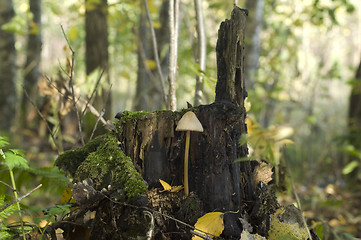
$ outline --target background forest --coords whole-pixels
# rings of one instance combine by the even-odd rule
[[[57,155],[65,150],[82,145],[95,135],[102,134],[118,112],[187,108],[187,101],[194,106],[212,103],[215,97],[216,69],[215,51],[219,24],[230,16],[235,1],[202,0],[184,0],[179,2],[155,0],[142,1],[90,0],[0,0],[0,135],[9,139],[1,138],[0,148],[6,150],[5,142],[11,142],[10,146],[23,150],[13,154],[28,159],[25,165],[19,164],[9,167],[7,162],[1,165],[0,180],[9,184],[12,178],[7,170],[14,168],[14,178],[21,196],[42,183],[42,187],[23,200],[22,204],[30,211],[27,221],[39,223],[43,216],[36,220],[34,212],[59,204],[69,181],[52,165]],[[238,0],[236,5],[249,10],[246,33],[246,77],[249,142],[252,154],[272,163],[287,175],[279,184],[279,202],[295,203],[294,191],[298,193],[305,216],[310,219],[319,236],[325,239],[344,239],[361,238],[360,186],[361,178],[361,7],[358,0]],[[1,183],[1,206],[12,199],[10,187]],[[285,148],[278,146],[276,135],[292,141]],[[173,5],[176,18],[170,20],[168,12]],[[8,215],[5,222],[17,222],[17,216]],[[58,212],[45,218],[49,223]],[[292,179],[282,166],[290,170]],[[259,138],[265,142],[261,148]]]

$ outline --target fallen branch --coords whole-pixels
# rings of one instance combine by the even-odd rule
[[[4,211],[5,209],[14,204],[21,201],[23,199],[31,194],[42,186],[42,184],[39,185],[35,188],[29,192],[24,195],[19,197],[20,198],[14,199],[9,202],[4,206],[0,209],[0,212]]]

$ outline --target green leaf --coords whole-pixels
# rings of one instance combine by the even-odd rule
[[[6,157],[5,159],[5,163],[10,170],[15,169],[13,168],[18,168],[25,169],[29,168],[28,164],[26,159],[19,155],[18,155],[11,151],[8,151],[4,153]]]
[[[52,216],[59,215],[65,212],[69,212],[72,205],[70,204],[66,204],[64,205],[57,205],[53,207],[49,208],[45,211],[45,214],[51,217]]]
[[[257,156],[247,156],[249,157],[244,157],[236,159],[233,163],[247,161],[256,160],[261,157]]]
[[[342,171],[343,174],[346,175],[352,172],[355,168],[359,166],[359,162],[355,160],[353,161],[352,161],[345,166]]]
[[[0,220],[2,220],[6,219],[14,213],[17,209],[16,204],[14,204],[5,209],[1,212],[0,213]],[[2,207],[6,204],[5,199],[5,195],[0,195],[0,207]],[[0,239],[2,239],[1,237]]]
[[[0,149],[4,148],[5,146],[9,145],[8,139],[5,137],[0,136]]]
[[[27,29],[26,26],[26,19],[23,18],[19,16],[15,16],[8,22],[2,25],[1,28],[4,31],[11,33],[16,33],[21,35],[25,35],[26,31],[25,29]]]

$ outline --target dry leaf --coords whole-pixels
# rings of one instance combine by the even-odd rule
[[[164,191],[170,191],[172,187],[170,186],[172,185],[170,185],[166,182],[160,179],[159,180],[159,181],[163,187]]]
[[[161,192],[167,191],[170,192],[178,192],[182,190],[183,188],[183,186],[172,186],[166,182],[160,179],[159,180],[160,182],[163,187],[163,190]]]
[[[64,204],[72,202],[70,201],[75,202],[73,198],[72,200],[72,188],[68,187],[67,186],[64,190],[63,194],[62,192],[61,200],[61,204]]]
[[[254,184],[256,185],[260,182],[262,181],[263,183],[267,184],[272,180],[272,176],[273,172],[272,171],[272,167],[267,164],[264,162],[260,162],[260,163],[255,169],[253,173]]]
[[[220,212],[212,212],[206,214],[200,218],[198,220],[194,226],[195,228],[203,231],[213,235],[209,235],[209,237],[213,238],[215,236],[220,236],[224,229],[223,216],[224,213]],[[202,238],[197,236],[193,236],[191,240],[202,240]],[[204,235],[205,235],[203,232],[196,230],[194,231]]]

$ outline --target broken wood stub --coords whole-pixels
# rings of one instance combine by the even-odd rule
[[[247,95],[245,87],[244,59],[245,35],[245,25],[248,12],[249,11],[235,7],[231,15],[231,19],[222,22],[218,32],[218,39],[216,48],[217,58],[217,75],[216,96],[215,101],[229,101],[239,106],[244,107],[244,100]]]

